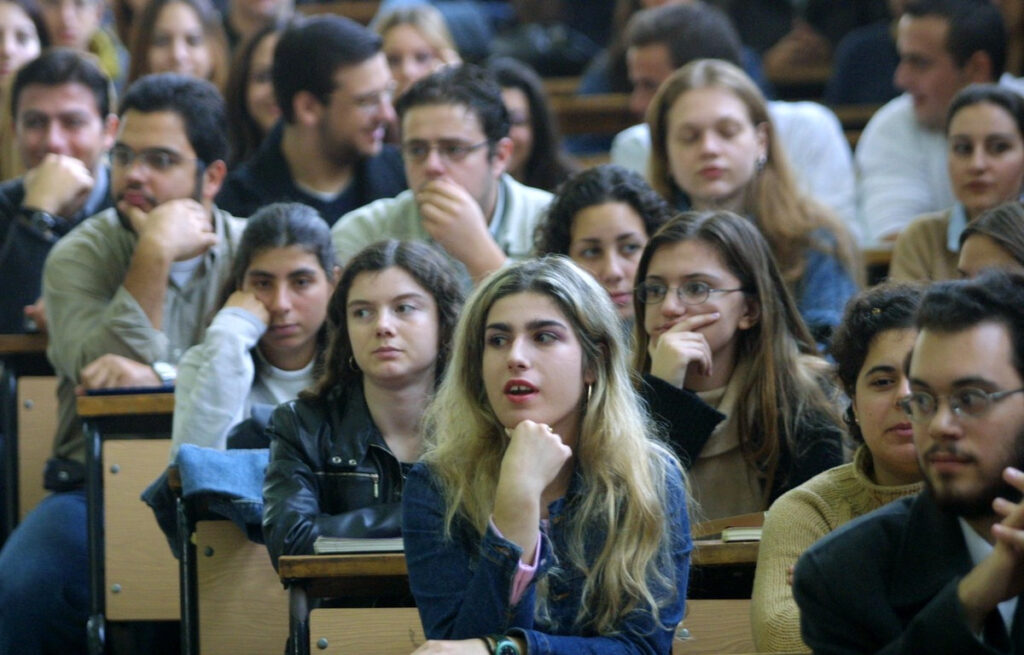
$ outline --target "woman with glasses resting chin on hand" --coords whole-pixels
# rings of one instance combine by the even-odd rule
[[[403,498],[403,533],[410,582],[426,635],[432,639],[415,652],[495,655],[671,653],[674,629],[683,617],[691,547],[684,474],[676,459],[659,440],[629,379],[626,344],[612,302],[596,281],[563,257],[554,257],[507,266],[489,277],[472,296],[457,328],[450,370],[426,416],[427,451],[408,477]]]
[[[841,461],[839,416],[829,394],[828,369],[799,314],[764,237],[751,221],[728,211],[684,212],[658,230],[649,241],[638,266],[635,299],[635,366],[643,376],[652,413],[668,423],[674,446],[689,469],[693,496],[708,519],[764,510],[782,493]],[[694,412],[706,412],[709,406],[725,416],[708,438],[702,430],[687,430]]]

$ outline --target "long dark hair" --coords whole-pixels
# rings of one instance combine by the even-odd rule
[[[274,35],[279,36],[285,28],[284,22],[276,21],[263,27],[240,46],[232,61],[226,85],[225,94],[228,116],[228,132],[230,147],[229,169],[249,159],[259,147],[265,136],[261,128],[249,112],[247,102],[249,80],[252,69],[252,60],[255,52],[264,39]]]
[[[333,388],[361,381],[362,373],[350,363],[353,353],[348,331],[346,309],[350,290],[357,276],[365,272],[376,272],[395,267],[407,273],[434,298],[438,313],[438,349],[435,368],[436,382],[440,381],[448,361],[455,328],[463,299],[461,284],[450,264],[435,248],[420,242],[408,242],[391,239],[369,245],[353,257],[346,266],[328,306],[328,320],[330,334],[324,369],[314,386],[299,396],[305,399],[325,399]]]
[[[532,150],[524,165],[523,178],[519,181],[529,186],[552,191],[579,168],[564,151],[560,131],[554,114],[551,109],[542,81],[535,71],[525,64],[513,58],[503,57],[488,61],[487,68],[493,73],[501,87],[519,89],[526,96],[529,106],[533,136]]]

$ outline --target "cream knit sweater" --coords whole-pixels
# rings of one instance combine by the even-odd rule
[[[855,453],[853,462],[825,471],[778,498],[769,509],[765,519],[754,580],[751,609],[752,629],[756,650],[767,652],[785,652],[810,651],[800,638],[799,612],[787,580],[787,570],[808,547],[843,524],[899,498],[921,491],[922,483],[899,486],[879,486],[866,474],[871,467],[871,452],[862,444]]]

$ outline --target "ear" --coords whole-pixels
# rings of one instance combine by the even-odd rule
[[[490,163],[493,175],[496,179],[506,172],[514,146],[512,140],[508,137],[504,137],[495,144],[494,153]]]
[[[207,165],[203,172],[202,179],[202,196],[204,203],[211,203],[219,191],[227,174],[227,168],[224,160],[216,160]]]
[[[336,288],[337,283],[340,279],[341,274],[342,270],[341,266],[335,265],[331,272],[331,276],[328,282],[332,290]]]
[[[745,296],[744,305],[744,312],[740,317],[737,326],[739,330],[746,330],[752,328],[759,322],[761,311],[760,302],[755,298]]]
[[[968,83],[979,83],[994,82],[993,67],[991,58],[987,52],[979,50],[972,53],[962,68],[965,77]]]
[[[104,121],[102,137],[103,147],[105,152],[110,150],[114,146],[119,125],[119,118],[114,114],[108,114]]]
[[[298,91],[292,99],[295,119],[295,123],[307,126],[315,126],[319,124],[326,109],[325,105],[309,91]]]

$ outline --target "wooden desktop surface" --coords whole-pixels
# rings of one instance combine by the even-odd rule
[[[279,576],[283,582],[318,579],[378,576],[391,577],[408,575],[404,553],[390,552],[382,553],[282,556],[279,560]],[[719,540],[696,540],[692,563],[696,566],[752,565],[756,563],[759,542],[735,542],[725,543]]]
[[[48,341],[47,335],[43,333],[31,333],[29,334],[0,334],[0,356],[9,355],[22,354],[45,353]]]
[[[130,393],[114,395],[82,396],[77,397],[77,410],[80,417],[123,416],[138,414],[172,414],[174,407],[174,392],[161,392],[144,394]]]

